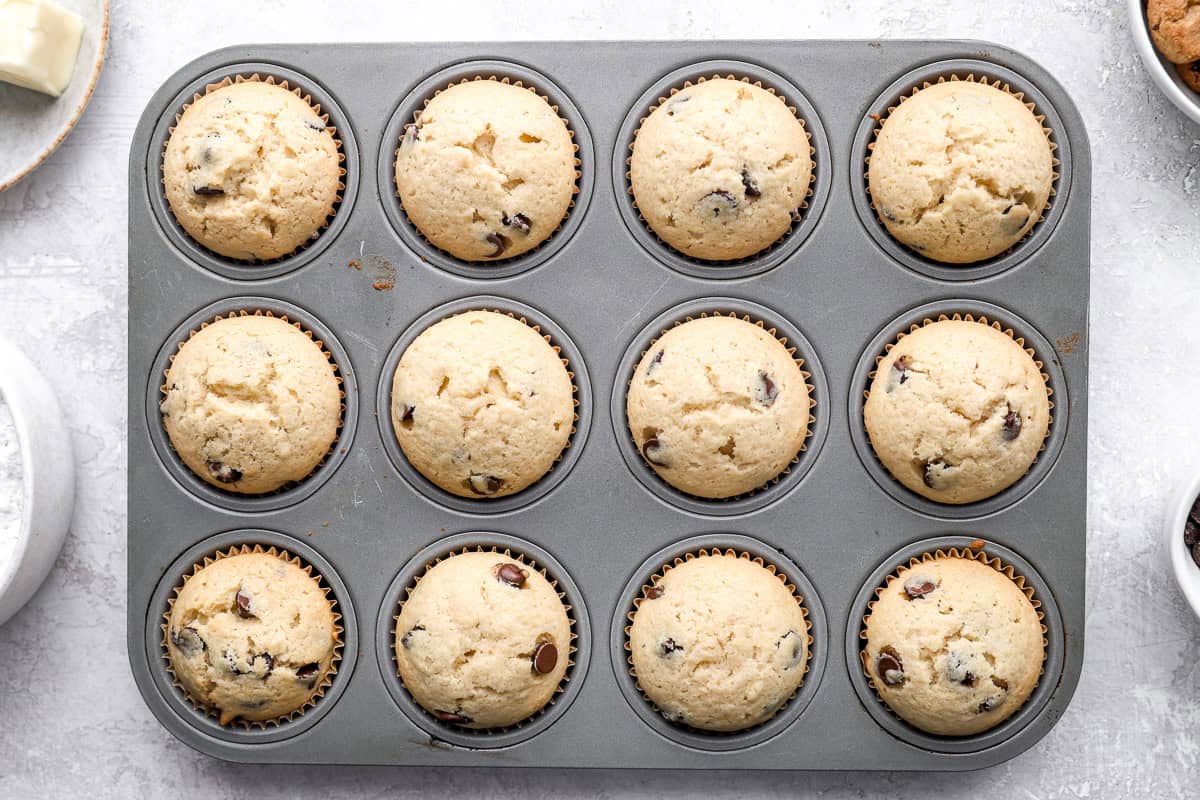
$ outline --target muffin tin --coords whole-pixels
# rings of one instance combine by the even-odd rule
[[[1000,46],[978,42],[582,42],[238,46],[201,57],[171,77],[151,100],[133,138],[130,165],[128,649],[135,680],[153,712],[178,739],[207,754],[242,762],[501,766],[964,770],[1000,763],[1033,746],[1061,717],[1077,684],[1083,650],[1085,538],[1090,162],[1083,121],[1059,84],[1030,59]],[[863,162],[875,114],[922,81],[969,74],[1000,78],[1034,99],[1058,143],[1059,176],[1048,214],[1012,252],[979,267],[951,268],[925,262],[894,244],[868,207]],[[948,739],[923,735],[891,716],[864,683],[857,636],[866,602],[879,579],[915,551],[980,539],[1032,581],[1046,611],[1050,659],[1035,698],[1003,727],[977,737]],[[1055,409],[1048,443],[1028,476],[992,500],[957,508],[921,501],[880,470],[862,430],[861,399],[875,354],[910,323],[943,313],[982,314],[1025,336],[1050,374]],[[572,362],[580,414],[569,449],[541,483],[495,503],[450,497],[421,481],[390,438],[389,386],[402,345],[426,323],[463,308],[501,308],[542,325]],[[816,401],[807,447],[779,482],[726,503],[675,493],[631,452],[622,403],[629,371],[649,339],[678,317],[729,310],[774,324],[799,349]],[[813,625],[813,660],[803,688],[775,719],[744,733],[706,736],[675,728],[656,717],[628,675],[622,630],[635,588],[669,555],[716,547],[752,552],[799,582]],[[816,171],[808,206],[787,236],[759,257],[715,266],[669,252],[640,221],[624,180],[629,141],[638,121],[668,88],[714,73],[758,80],[788,98],[810,133]],[[477,75],[522,80],[556,103],[579,144],[580,190],[568,217],[549,241],[525,255],[481,268],[431,249],[409,224],[395,196],[391,167],[401,128],[424,98],[453,80]],[[293,256],[257,266],[235,263],[198,248],[173,221],[161,189],[161,159],[169,125],[196,91],[229,75],[284,77],[323,105],[343,142],[347,185],[336,215],[316,240]],[[177,459],[162,431],[157,405],[164,361],[198,321],[237,309],[283,312],[323,340],[344,380],[345,415],[336,447],[310,479],[263,497],[237,497],[197,481]],[[518,551],[549,570],[573,605],[577,652],[562,693],[530,722],[497,732],[464,732],[420,712],[394,674],[390,623],[403,587],[431,558],[479,544]],[[197,557],[240,542],[276,545],[314,564],[337,598],[346,629],[343,661],[326,695],[292,721],[260,729],[222,727],[192,708],[164,668],[160,625],[167,595]]]

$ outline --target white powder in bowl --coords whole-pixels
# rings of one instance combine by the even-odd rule
[[[24,480],[19,442],[11,410],[0,394],[0,575],[5,574],[17,542],[21,524],[24,489]]]

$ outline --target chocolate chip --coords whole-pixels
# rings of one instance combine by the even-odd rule
[[[522,213],[518,213],[510,217],[505,214],[502,218],[502,224],[508,227],[514,228],[523,234],[528,234],[531,229],[531,222],[528,216]]]
[[[318,662],[313,662],[300,666],[296,671],[296,676],[298,680],[309,683],[314,682],[318,676],[320,671],[320,666]]]
[[[558,657],[558,652],[556,646],[551,642],[545,641],[537,644],[532,657],[532,668],[535,673],[540,674],[548,674],[552,672],[557,665]]]
[[[780,637],[777,647],[784,648],[791,647],[790,658],[785,669],[791,669],[796,667],[800,663],[803,650],[799,634],[793,630],[789,630]]]
[[[305,121],[306,126],[312,130],[317,131],[322,131],[326,130],[326,125],[319,119],[309,119]]]
[[[401,425],[410,429],[414,421],[415,406],[406,404],[403,407],[401,418]]]
[[[235,594],[235,598],[234,610],[239,617],[246,619],[256,618],[251,609],[251,597],[240,589]]]
[[[977,713],[987,713],[993,711],[1003,702],[1003,696],[992,696],[987,698],[978,705],[977,709]]]
[[[507,248],[510,242],[508,238],[502,234],[493,232],[486,235],[485,240],[495,248],[493,252],[487,256],[493,258],[500,256]]]
[[[675,642],[672,638],[666,638],[660,643],[659,647],[660,653],[662,657],[667,657],[676,652],[683,650],[683,647]]]
[[[756,401],[763,405],[769,407],[774,403],[779,393],[779,388],[769,373],[760,370],[757,377],[757,381],[755,389]]]
[[[923,480],[926,486],[937,489],[943,488],[946,482],[948,472],[953,469],[953,465],[947,463],[940,459],[936,459],[925,463],[923,473]]]
[[[461,713],[441,710],[436,710],[431,713],[439,720],[447,723],[458,724],[468,724],[472,722],[471,718]]]
[[[475,473],[471,473],[468,480],[469,488],[476,494],[485,496],[492,495],[499,491],[503,484],[503,480],[491,475]]]
[[[1020,435],[1022,428],[1022,421],[1020,415],[1015,411],[1010,409],[1004,418],[1002,429],[1002,438],[1006,441],[1010,441],[1014,440]]]
[[[644,597],[651,600],[660,598],[664,594],[665,590],[662,586],[649,586],[644,591]]]
[[[757,182],[746,167],[742,167],[741,178],[745,197],[749,199],[755,199],[761,196],[762,193]]]
[[[200,186],[193,186],[193,192],[195,195],[209,197],[223,196],[225,193],[224,189],[220,187]]]
[[[933,592],[939,586],[932,580],[922,576],[912,576],[905,582],[904,587],[907,596],[910,600],[923,597]]]
[[[888,221],[895,222],[897,218],[895,216],[889,209],[880,206],[879,210],[880,214]]]
[[[527,571],[521,568],[514,563],[508,562],[504,562],[497,565],[494,571],[498,580],[515,588],[520,588],[524,586],[528,575]]]
[[[427,630],[423,625],[416,625],[408,630],[400,639],[400,644],[406,649],[410,648],[414,633]]]
[[[244,674],[246,673],[238,668],[236,653],[231,648],[225,650],[223,654],[226,668],[232,673],[236,675]]]
[[[274,658],[268,653],[263,652],[251,656],[250,665],[252,668],[256,661],[264,661],[266,669],[261,677],[264,681],[269,677],[273,670],[274,666]]]
[[[174,646],[186,655],[189,655],[206,650],[207,646],[194,627],[186,626],[185,627],[171,633],[171,641]]]
[[[976,677],[973,672],[968,671],[962,676],[961,684],[968,687],[974,687],[976,681]]]
[[[1191,553],[1193,560],[1198,567],[1200,567],[1200,542],[1192,547]]]
[[[211,164],[215,159],[214,150],[210,147],[205,147],[201,153],[201,161],[206,164]]]
[[[739,204],[736,198],[731,192],[722,189],[711,192],[700,199],[699,204],[703,210],[712,212],[714,218],[733,216],[737,214]]]
[[[886,685],[895,686],[904,683],[905,679],[902,662],[898,653],[889,646],[885,646],[880,652],[876,661],[876,673]]]
[[[663,709],[659,709],[664,719],[673,724],[683,724],[685,720],[685,716],[682,711],[678,711]]]
[[[678,106],[690,101],[690,96],[685,94],[678,94],[668,101],[666,108],[668,116],[674,116]]]
[[[210,474],[217,481],[223,483],[234,483],[241,480],[243,476],[242,471],[231,467],[219,461],[213,460],[207,460],[206,465]]]
[[[645,375],[648,376],[654,371],[656,367],[662,363],[664,352],[664,350],[660,349],[654,355],[649,362],[645,371]]]
[[[642,446],[641,451],[645,459],[652,464],[664,467],[670,466],[665,454],[665,447],[656,434],[646,439]]]
[[[943,673],[948,681],[970,687],[974,686],[976,677],[969,668],[968,659],[962,653],[952,652],[947,654],[943,666]]]
[[[1198,526],[1200,526],[1200,498],[1198,498],[1193,504],[1189,512],[1188,517],[1192,521]]]
[[[1196,545],[1200,540],[1200,525],[1197,525],[1193,520],[1189,519],[1185,521],[1184,532],[1184,545],[1190,548]]]
[[[897,387],[904,384],[910,378],[910,369],[912,361],[911,357],[907,355],[902,355],[893,361],[888,377],[886,391],[890,393]]]

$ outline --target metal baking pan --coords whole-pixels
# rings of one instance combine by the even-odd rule
[[[1083,120],[1058,82],[1030,59],[1000,45],[967,41],[598,42],[246,45],[204,55],[169,78],[151,99],[132,140],[129,177],[129,429],[128,650],[134,677],[148,705],[169,731],[200,752],[240,762],[653,768],[964,770],[1000,763],[1033,746],[1061,717],[1078,683],[1084,640],[1090,160]],[[493,504],[450,497],[423,481],[390,440],[387,387],[401,346],[432,318],[466,307],[508,308],[544,325],[573,363],[580,414],[567,456],[534,488]],[[888,713],[866,686],[857,656],[862,613],[875,581],[914,552],[976,539],[1024,572],[1043,602],[1049,647],[1045,673],[1036,694],[1007,724],[978,737],[947,739],[920,734]],[[1056,193],[1045,219],[1008,254],[970,268],[930,264],[893,243],[872,213],[865,193],[864,162],[877,115],[916,85],[950,75],[997,78],[1036,103],[1058,146]],[[890,479],[874,460],[861,423],[862,392],[876,352],[911,323],[943,313],[984,315],[1013,330],[1037,350],[1054,392],[1054,421],[1044,452],[1026,477],[994,499],[956,508],[923,501]],[[623,390],[638,353],[663,325],[688,314],[731,311],[777,323],[799,349],[817,402],[808,446],[784,479],[760,492],[721,503],[690,497],[668,488],[631,451],[623,415]],[[762,557],[794,575],[813,623],[814,653],[804,688],[774,720],[749,731],[719,737],[676,728],[651,711],[627,673],[622,628],[634,591],[666,558],[703,547],[730,547]],[[788,236],[759,256],[720,266],[693,261],[668,250],[641,222],[626,190],[625,157],[639,119],[671,86],[714,73],[755,79],[783,94],[806,121],[817,173],[808,205]],[[237,307],[285,312],[321,336],[344,378],[346,417],[335,451],[311,478],[266,497],[230,497],[189,476],[167,444],[157,410],[161,373],[180,336],[200,320]],[[389,623],[404,584],[430,557],[475,543],[519,549],[550,571],[574,607],[577,650],[565,689],[545,712],[517,728],[479,734],[439,723],[413,704],[395,674]],[[172,219],[161,188],[161,157],[168,126],[193,93],[226,76],[257,73],[297,84],[328,112],[343,141],[347,185],[332,224],[299,254],[258,266],[227,261],[192,243]],[[580,190],[566,222],[548,243],[518,258],[486,266],[460,263],[426,243],[404,217],[390,176],[402,125],[432,92],[462,77],[493,76],[530,83],[557,105],[579,144]],[[337,599],[346,629],[343,659],[328,693],[296,720],[263,729],[223,728],[190,705],[165,671],[159,627],[167,596],[193,561],[221,546],[244,542],[286,547],[318,568]]]

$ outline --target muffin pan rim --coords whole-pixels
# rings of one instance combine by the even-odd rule
[[[1065,629],[1054,593],[1039,571],[1026,559],[1011,548],[991,538],[961,534],[929,537],[909,542],[884,559],[867,577],[855,597],[848,617],[844,642],[846,663],[851,683],[864,708],[880,727],[904,743],[934,753],[950,755],[966,755],[994,748],[1020,736],[1024,730],[1043,713],[1067,667],[1065,653]],[[924,732],[897,716],[868,683],[859,655],[865,644],[859,633],[865,629],[863,618],[868,612],[868,603],[889,575],[909,563],[909,559],[941,549],[977,549],[970,546],[977,540],[983,541],[982,551],[1010,566],[1034,588],[1034,599],[1039,601],[1046,646],[1043,670],[1036,687],[1021,707],[1003,722],[978,734],[958,737],[937,735]]]
[[[772,67],[746,59],[706,59],[679,67],[656,79],[637,99],[624,116],[615,140],[612,158],[612,185],[619,213],[630,234],[650,257],[659,264],[688,277],[718,281],[749,279],[774,270],[797,254],[819,224],[832,190],[833,157],[828,136],[818,111],[801,88]],[[798,224],[794,223],[784,235],[757,253],[730,261],[709,261],[685,255],[660,239],[635,207],[627,164],[641,121],[658,105],[657,100],[685,83],[709,78],[717,74],[760,82],[777,96],[781,93],[802,124],[812,152],[812,176],[806,189],[812,193],[804,199],[807,205]]]
[[[265,60],[253,61],[232,61],[211,69],[186,84],[162,111],[154,127],[146,157],[145,179],[147,195],[161,233],[192,266],[230,281],[251,284],[282,277],[317,262],[338,237],[346,225],[355,205],[361,180],[360,155],[353,125],[334,95],[315,79],[298,69]],[[264,262],[242,261],[217,254],[193,239],[176,219],[167,200],[163,183],[163,163],[165,150],[176,115],[209,85],[224,79],[256,74],[287,80],[291,88],[299,87],[329,118],[329,125],[335,128],[345,174],[339,180],[344,185],[333,214],[318,231],[316,240],[299,247],[287,255]]]
[[[293,303],[275,298],[253,295],[235,295],[211,303],[195,311],[176,327],[161,345],[154,359],[146,389],[146,417],[147,431],[162,467],[178,485],[198,501],[235,513],[259,514],[277,511],[309,499],[320,490],[347,458],[355,439],[359,406],[357,377],[347,352],[331,329],[315,314]],[[277,318],[286,316],[290,323],[299,323],[303,330],[311,333],[314,344],[319,340],[336,369],[342,395],[340,424],[329,452],[303,480],[265,494],[241,494],[223,491],[201,479],[184,463],[170,442],[159,407],[166,370],[182,344],[188,341],[190,331],[199,331],[203,323],[212,323],[218,315],[236,314],[242,311],[269,311]]]
[[[1054,234],[1066,203],[1072,181],[1072,155],[1070,137],[1056,108],[1035,82],[1013,69],[982,57],[945,59],[916,66],[882,89],[863,114],[852,143],[850,169],[852,200],[862,225],[877,247],[899,266],[946,285],[989,279],[1019,268],[1028,262]],[[888,115],[888,108],[899,104],[899,99],[927,82],[937,83],[939,77],[950,81],[951,74],[963,79],[968,74],[1001,81],[1025,96],[1025,102],[1034,102],[1036,113],[1044,116],[1043,127],[1050,131],[1049,140],[1057,146],[1051,153],[1057,163],[1050,196],[1042,217],[1025,236],[1003,253],[979,262],[955,264],[922,257],[893,237],[880,220],[870,200],[867,176],[870,148],[880,124],[872,118],[872,114]]]
[[[359,648],[358,625],[349,590],[332,564],[314,547],[286,533],[265,528],[248,527],[228,530],[206,536],[192,544],[175,559],[162,574],[155,588],[147,613],[143,637],[146,657],[155,688],[174,715],[207,739],[234,745],[264,745],[283,741],[304,733],[321,721],[342,696],[356,669]],[[334,662],[337,669],[327,690],[308,710],[302,711],[293,719],[272,724],[268,727],[246,729],[219,725],[210,714],[192,707],[183,690],[174,684],[163,664],[165,651],[161,626],[164,614],[169,608],[168,601],[191,567],[215,552],[243,544],[260,544],[285,550],[313,568],[335,599],[337,612],[341,615],[341,658]]]
[[[517,747],[544,733],[565,714],[583,688],[591,663],[591,624],[583,595],[562,563],[545,549],[520,536],[492,531],[477,530],[454,533],[428,543],[402,565],[386,589],[377,616],[374,634],[377,664],[389,695],[402,715],[434,740],[467,750],[497,750]],[[472,552],[479,546],[512,552],[516,557],[532,559],[555,585],[569,609],[575,652],[567,655],[574,662],[564,675],[557,692],[545,706],[526,719],[498,731],[491,729],[475,730],[456,727],[438,720],[415,701],[399,676],[394,654],[396,618],[406,591],[417,582],[431,562],[465,551]]]

